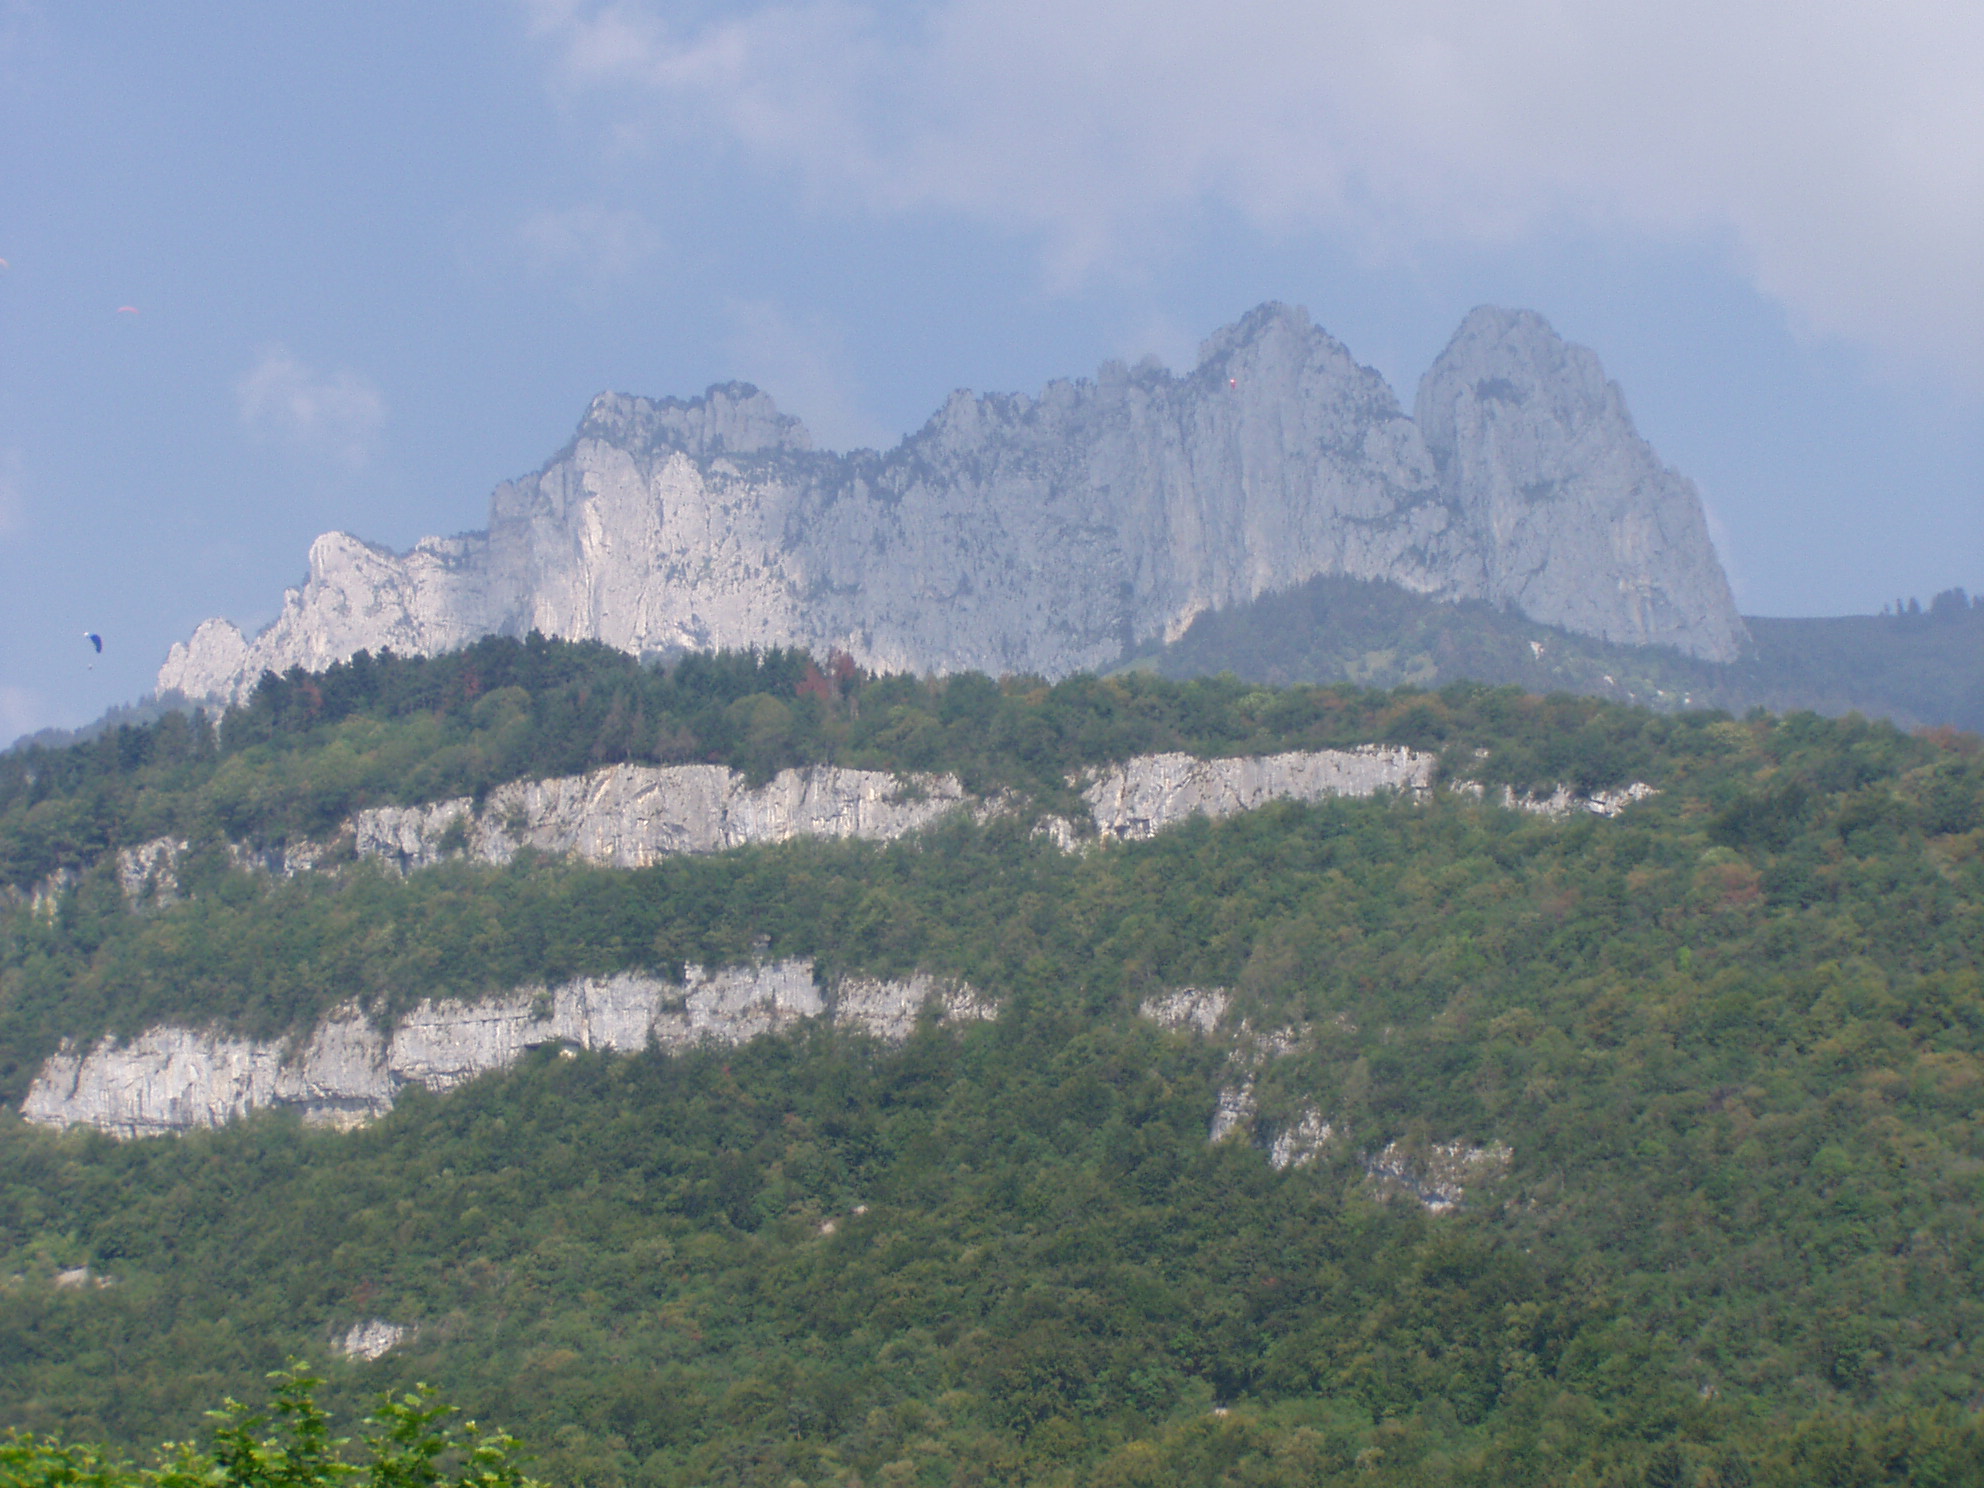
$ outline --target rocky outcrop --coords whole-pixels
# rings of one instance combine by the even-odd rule
[[[1252,1141],[1255,1135],[1258,1106],[1253,1079],[1249,1078],[1224,1086],[1219,1091],[1208,1131],[1208,1144],[1216,1144],[1234,1139]]]
[[[266,1042],[186,1027],[156,1027],[123,1044],[107,1038],[85,1049],[66,1045],[43,1065],[21,1106],[23,1117],[40,1125],[93,1127],[125,1138],[177,1132],[219,1125],[257,1108],[293,1107],[309,1122],[347,1127],[382,1115],[406,1085],[441,1091],[514,1064],[531,1049],[545,1047],[623,1052],[740,1043],[818,1016],[890,1041],[905,1038],[926,1009],[945,1019],[992,1017],[994,1006],[961,984],[923,975],[897,981],[852,976],[822,988],[809,961],[787,961],[708,970],[690,966],[681,984],[631,972],[466,1002],[424,1001],[389,1031],[382,1031],[353,1006],[337,1009],[302,1038]]]
[[[1230,1047],[1208,1128],[1208,1145],[1239,1141],[1260,1151],[1277,1172],[1318,1163],[1339,1135],[1319,1106],[1304,1102],[1279,1123],[1263,1117],[1258,1091],[1259,1078],[1270,1063],[1298,1050],[1304,1044],[1304,1030],[1292,1027],[1258,1031],[1246,1020],[1230,1021],[1233,999],[1228,989],[1186,987],[1155,994],[1138,1005],[1138,1015],[1172,1031],[1217,1039]],[[1409,1147],[1395,1139],[1378,1152],[1360,1157],[1370,1191],[1382,1198],[1409,1197],[1435,1214],[1460,1208],[1471,1189],[1507,1172],[1513,1151],[1497,1141],[1481,1145],[1458,1141]],[[1336,1022],[1346,1030],[1353,1026],[1339,1013]]]
[[[420,806],[372,808],[358,813],[335,842],[299,841],[267,848],[228,843],[226,857],[235,868],[287,877],[363,856],[409,872],[455,857],[503,864],[525,849],[607,866],[638,867],[677,853],[709,853],[811,837],[891,841],[920,830],[959,809],[982,821],[1023,809],[1017,798],[973,796],[952,775],[897,775],[824,766],[784,771],[759,788],[725,767],[615,765],[581,776],[505,784],[490,792],[479,806],[468,796]],[[1415,803],[1432,797],[1437,759],[1405,748],[1370,747],[1205,760],[1181,753],[1139,756],[1076,780],[1091,815],[1085,824],[1050,815],[1035,830],[1066,852],[1101,841],[1141,841],[1194,816],[1224,817],[1279,801],[1308,802],[1391,793]],[[1610,817],[1659,792],[1644,782],[1583,794],[1561,784],[1548,794],[1524,794],[1461,780],[1448,789],[1514,810],[1556,818],[1587,814]],[[118,850],[114,864],[119,886],[134,907],[165,907],[180,898],[185,839],[163,837]],[[66,868],[26,890],[0,888],[0,907],[16,902],[49,916],[81,878]]]
[[[782,771],[763,787],[752,788],[744,776],[724,767],[615,765],[580,776],[505,784],[490,792],[479,810],[468,797],[421,806],[376,808],[359,813],[352,824],[356,852],[412,870],[456,853],[487,862],[506,862],[523,848],[610,866],[635,868],[672,854],[713,852],[808,837],[891,840],[926,827],[954,808],[987,804],[966,794],[955,776],[909,776],[824,766]]]
[[[1224,817],[1277,801],[1317,802],[1333,797],[1369,797],[1389,790],[1417,800],[1431,794],[1437,757],[1401,748],[1369,746],[1359,749],[1285,753],[1269,756],[1201,759],[1178,752],[1141,756],[1097,772],[1083,791],[1099,838],[1142,840],[1193,816]]]
[[[1052,382],[1038,397],[960,394],[891,452],[823,453],[756,388],[731,383],[688,401],[600,395],[569,446],[537,473],[497,488],[485,532],[425,540],[399,555],[336,532],[312,544],[307,577],[255,639],[216,619],[170,652],[157,687],[196,700],[238,700],[265,669],[320,668],[364,648],[431,655],[492,633],[599,640],[636,654],[775,644],[844,651],[875,668],[1057,675],[1105,666],[1142,643],[1177,639],[1195,617],[1327,574],[1386,581],[1438,598],[1495,600],[1571,630],[1727,660],[1744,639],[1693,488],[1658,462],[1589,351],[1567,345],[1529,313],[1477,310],[1426,377],[1413,421],[1388,386],[1299,310],[1270,303],[1211,337],[1190,374],[1107,363],[1093,380]]]
[[[1710,537],[1700,497],[1691,482],[1666,466],[1637,433],[1620,392],[1589,349],[1566,343],[1535,313],[1483,307],[1471,313],[1418,388],[1415,417],[1438,474],[1439,486],[1463,530],[1479,535],[1470,550],[1482,565],[1474,595],[1571,631],[1627,644],[1661,643],[1710,660],[1732,661],[1748,641]]]
[[[1615,789],[1602,789],[1586,793],[1576,791],[1568,785],[1559,784],[1551,793],[1523,795],[1505,787],[1499,800],[1506,808],[1559,819],[1577,815],[1593,815],[1615,819],[1630,805],[1660,794],[1656,788],[1643,782],[1633,782]]]
[[[1462,1206],[1470,1189],[1505,1174],[1513,1158],[1512,1150],[1499,1142],[1477,1145],[1459,1141],[1431,1144],[1422,1149],[1409,1150],[1394,1140],[1380,1152],[1363,1160],[1373,1190],[1381,1197],[1409,1197],[1436,1214],[1447,1212]]]
[[[1204,1036],[1211,1036],[1225,1019],[1231,1004],[1231,994],[1229,989],[1186,987],[1159,994],[1144,1001],[1139,1008],[1139,1015],[1164,1027],[1177,1031],[1192,1031]]]
[[[179,888],[178,867],[180,859],[190,846],[184,839],[162,837],[119,851],[116,858],[116,870],[121,891],[126,899],[135,903],[169,904],[178,898]]]
[[[355,1323],[333,1343],[334,1350],[345,1357],[371,1362],[381,1357],[414,1334],[412,1328],[382,1319],[372,1318]]]
[[[1319,1109],[1309,1106],[1303,1108],[1295,1119],[1274,1133],[1267,1147],[1269,1164],[1277,1170],[1310,1165],[1319,1159],[1335,1135],[1333,1125],[1325,1119]]]

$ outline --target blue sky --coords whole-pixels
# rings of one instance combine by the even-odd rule
[[[272,616],[315,534],[338,527],[390,545],[482,525],[489,489],[556,452],[597,390],[685,395],[732,376],[760,383],[832,445],[893,442],[958,388],[1021,389],[1150,351],[1184,369],[1202,336],[1266,298],[1302,303],[1403,396],[1474,303],[1526,304],[1599,353],[1655,447],[1699,483],[1747,613],[1864,613],[1897,596],[1984,585],[1984,74],[1984,10],[1971,3],[1633,3],[1229,0],[703,3],[61,4],[0,0],[0,647],[0,736],[83,720],[144,692],[168,645],[214,613],[254,627]],[[107,638],[92,669],[81,632]]]

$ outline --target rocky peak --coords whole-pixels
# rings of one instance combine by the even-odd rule
[[[1486,306],[1473,310],[1421,382],[1414,407],[1418,425],[1446,496],[1486,562],[1482,597],[1582,633],[1629,644],[1666,644],[1711,660],[1733,660],[1748,642],[1708,531],[1701,499],[1690,481],[1665,465],[1636,431],[1621,392],[1589,349],[1564,341],[1540,314]]]
[[[608,392],[596,396],[579,430],[579,437],[599,439],[615,446],[644,453],[674,449],[695,458],[783,451],[811,451],[811,436],[798,419],[780,412],[772,398],[749,383],[732,382],[710,386],[701,397],[685,400],[670,398],[655,400]]]
[[[431,654],[493,632],[597,640],[634,652],[781,645],[841,650],[880,668],[1058,675],[1110,666],[1139,643],[1177,638],[1196,616],[1327,575],[1382,580],[1443,599],[1486,598],[1572,631],[1730,660],[1744,638],[1694,490],[1645,446],[1595,359],[1529,312],[1475,311],[1422,384],[1416,424],[1382,378],[1296,308],[1270,302],[1208,339],[1199,366],[1181,379],[1150,363],[1047,384],[1037,395],[956,393],[919,433],[889,452],[813,453],[805,429],[749,384],[721,384],[690,400],[601,395],[570,445],[541,470],[496,490],[487,532],[426,541],[398,556],[338,534],[313,547],[310,576],[252,643],[227,626],[205,627],[169,657],[159,684],[197,699],[242,697],[264,668],[320,667],[362,647]]]
[[[1539,313],[1481,305],[1471,312],[1421,382],[1414,416],[1438,468],[1446,470],[1460,447],[1491,425],[1503,439],[1561,436],[1595,424],[1611,424],[1611,432],[1638,439],[1618,388],[1607,380],[1597,357],[1590,349],[1564,341]]]
[[[1257,307],[1232,324],[1215,332],[1200,344],[1197,368],[1215,370],[1236,357],[1259,352],[1264,346],[1283,352],[1306,350],[1308,342],[1315,338],[1334,343],[1333,339],[1313,326],[1305,309],[1270,300]]]

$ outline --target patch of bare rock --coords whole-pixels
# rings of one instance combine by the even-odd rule
[[[39,1071],[22,1104],[22,1116],[38,1125],[91,1127],[128,1138],[214,1127],[259,1108],[295,1108],[309,1123],[348,1128],[382,1116],[407,1085],[442,1091],[511,1066],[536,1047],[627,1052],[743,1042],[790,1029],[805,1018],[822,1018],[891,1042],[905,1039],[926,1011],[938,1018],[973,1022],[994,1016],[995,1006],[959,982],[919,974],[896,980],[849,975],[823,984],[810,961],[786,960],[757,965],[687,969],[682,983],[634,972],[515,991],[467,1003],[424,1001],[384,1032],[354,1006],[339,1007],[306,1034],[288,1040],[253,1040],[206,1029],[162,1025],[123,1043],[107,1038],[83,1048],[66,1043]]]
[[[1277,1171],[1312,1165],[1325,1155],[1340,1134],[1318,1106],[1306,1102],[1286,1121],[1271,1125],[1261,1117],[1255,1086],[1261,1071],[1272,1061],[1300,1049],[1303,1038],[1300,1028],[1258,1030],[1245,1020],[1229,1021],[1233,995],[1221,988],[1180,988],[1147,998],[1138,1008],[1139,1015],[1169,1030],[1229,1044],[1226,1075],[1218,1091],[1208,1131],[1208,1144],[1237,1141],[1259,1149]],[[1501,1143],[1474,1144],[1459,1140],[1415,1146],[1394,1139],[1379,1151],[1358,1156],[1371,1192],[1382,1199],[1409,1198],[1437,1215],[1463,1207],[1470,1191],[1508,1172],[1513,1150]]]
[[[333,1343],[334,1350],[343,1356],[369,1362],[376,1360],[412,1336],[416,1330],[406,1325],[397,1324],[384,1319],[372,1318],[355,1323]]]

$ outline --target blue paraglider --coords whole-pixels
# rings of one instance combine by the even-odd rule
[[[84,632],[84,639],[92,645],[95,654],[100,655],[103,649],[102,637],[96,632]],[[90,669],[93,669],[94,662],[93,659],[90,663]]]

